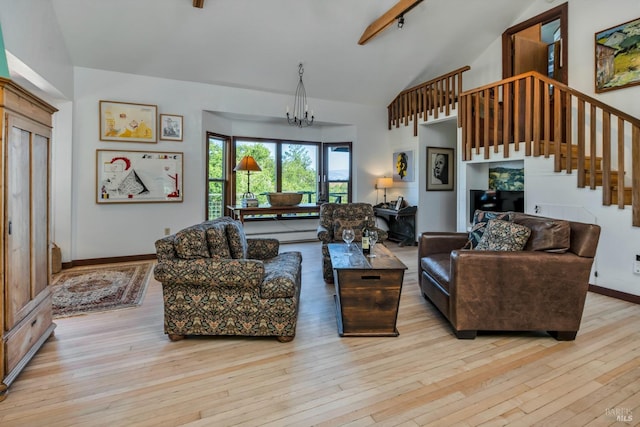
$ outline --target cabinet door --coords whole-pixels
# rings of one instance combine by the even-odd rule
[[[7,243],[7,263],[5,289],[5,330],[11,329],[33,309],[33,299],[49,285],[48,238],[48,209],[49,137],[46,128],[12,116],[8,116],[7,145],[6,217]]]
[[[49,250],[48,216],[49,208],[49,138],[38,134],[34,134],[31,143],[31,198],[32,202],[31,209],[31,216],[32,224],[31,228],[32,260],[32,282],[31,297],[33,298],[48,287],[50,279]]]

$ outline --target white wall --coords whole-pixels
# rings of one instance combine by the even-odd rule
[[[434,121],[429,121],[425,124],[419,126],[419,142],[418,155],[420,168],[418,182],[419,197],[417,221],[417,228],[419,232],[428,231],[456,231],[457,205],[457,186],[451,191],[426,191],[427,174],[431,172],[427,163],[426,151],[428,147],[449,148],[453,149],[457,159],[460,155],[457,149],[457,114],[447,119],[441,119]],[[456,177],[456,169],[453,176]]]
[[[75,68],[75,89],[73,147],[73,184],[75,223],[72,239],[72,260],[154,253],[154,240],[163,235],[164,228],[171,228],[172,232],[204,220],[205,170],[205,134],[207,130],[234,135],[289,138],[296,140],[317,140],[323,137],[320,128],[300,129],[255,121],[237,120],[225,120],[203,111],[250,115],[258,117],[281,117],[289,96],[240,89],[132,75],[84,68]],[[97,205],[95,201],[95,149],[178,151],[184,152],[184,203],[129,204]],[[386,141],[386,109],[367,106],[310,99],[318,118],[328,123],[347,124],[326,130],[332,139],[344,141],[353,140],[355,156],[359,159],[354,163],[355,199],[371,201],[371,172],[387,164],[375,154]],[[106,100],[157,104],[159,113],[179,114],[184,116],[184,142],[160,141],[154,144],[104,142],[99,140],[98,104],[100,100]]]

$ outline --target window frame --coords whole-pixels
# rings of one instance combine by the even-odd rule
[[[353,176],[353,154],[351,142],[337,142],[325,143],[318,141],[299,140],[275,138],[234,136],[230,138],[229,158],[227,171],[229,204],[237,205],[240,201],[236,199],[237,191],[237,185],[235,167],[235,160],[237,156],[237,147],[239,141],[275,144],[275,157],[276,179],[275,183],[276,191],[281,191],[282,187],[282,149],[285,144],[300,145],[311,145],[317,147],[318,153],[318,164],[316,174],[316,201],[324,194],[328,194],[328,182],[323,178],[328,177],[328,166],[325,161],[327,150],[335,146],[348,146],[349,150],[349,167],[348,190],[347,200],[342,203],[347,203],[352,200]],[[245,217],[245,221],[253,221],[278,219],[293,220],[314,218],[318,218],[318,215],[295,216],[287,216],[275,215],[258,218]]]
[[[221,216],[225,215],[227,205],[231,204],[231,194],[230,172],[235,165],[231,165],[231,156],[229,155],[231,147],[231,138],[230,136],[208,131],[206,132],[205,153],[205,189],[204,187],[205,197],[204,216],[205,220],[210,220],[215,218],[209,218],[209,206],[210,202],[209,195],[209,187],[211,182],[221,182],[223,186],[222,199],[222,205]],[[210,149],[210,139],[215,139],[223,141],[223,168],[222,179],[216,178],[209,177],[209,166],[210,160],[209,155]]]

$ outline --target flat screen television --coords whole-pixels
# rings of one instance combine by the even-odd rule
[[[524,212],[524,191],[481,190],[470,190],[470,221],[473,221],[473,216],[476,210],[504,212],[512,211],[519,212]]]

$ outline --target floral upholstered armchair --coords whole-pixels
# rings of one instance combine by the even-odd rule
[[[382,242],[387,239],[388,235],[386,231],[375,227],[375,217],[372,205],[368,203],[352,203],[346,204],[326,203],[320,206],[319,221],[319,225],[317,231],[317,238],[322,241],[323,269],[323,277],[326,283],[333,283],[333,270],[327,244],[335,242],[342,242],[342,230],[347,227],[354,228],[355,236],[354,242],[360,242],[362,238],[362,230],[366,223],[366,227],[377,231],[379,236],[378,241]]]
[[[246,238],[241,223],[228,217],[224,217],[192,226],[155,242],[158,261],[153,276],[162,283],[164,306],[164,330],[171,340],[178,340],[187,335],[219,335],[274,336],[281,342],[291,341],[295,336],[301,284],[301,252],[279,252],[279,242],[275,239],[256,239]]]

